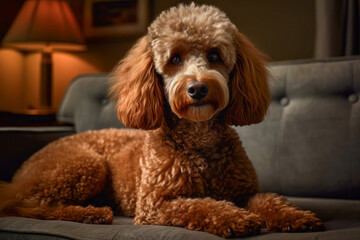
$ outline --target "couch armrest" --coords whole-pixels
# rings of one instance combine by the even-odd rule
[[[75,133],[74,127],[69,126],[59,126],[55,127],[0,127],[0,144],[1,148],[0,165],[0,181],[10,181],[13,175],[23,162],[27,159],[34,153],[52,141],[65,136],[70,135]]]

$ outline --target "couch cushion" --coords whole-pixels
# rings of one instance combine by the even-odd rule
[[[162,226],[156,226],[148,225],[140,226],[132,224],[132,219],[125,217],[115,217],[113,225],[96,225],[62,221],[49,221],[16,217],[7,217],[3,218],[0,218],[0,239],[24,239],[25,237],[29,237],[29,239],[51,239],[65,239],[88,240],[100,240],[135,239],[142,240],[181,239],[197,239],[210,240],[223,239],[218,236],[203,232],[190,231],[182,228]]]
[[[199,239],[210,240],[221,239],[220,237],[208,233],[188,230],[182,228],[162,226],[152,226],[148,225],[142,226],[132,224],[132,218],[124,217],[115,217],[113,225],[95,225],[61,221],[48,221],[15,217],[0,218],[0,239],[24,239],[25,235],[31,239],[77,239],[81,240],[136,239],[142,240],[183,239]],[[264,231],[260,235],[248,238],[262,240],[268,239],[281,240],[295,239],[308,240],[322,239],[347,240],[357,240],[360,235],[360,201],[350,200],[316,199],[308,198],[288,198],[292,202],[304,209],[309,209],[315,212],[325,222],[326,232],[297,233],[267,233]]]
[[[271,78],[272,102],[266,118],[261,124],[239,128],[236,128],[243,142],[250,159],[254,164],[258,174],[262,190],[295,196],[327,197],[360,199],[360,99],[360,57],[347,59],[333,59],[329,61],[310,61],[297,64],[292,63],[278,64],[270,67]]]

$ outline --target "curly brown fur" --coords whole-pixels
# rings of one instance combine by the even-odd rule
[[[162,13],[149,27],[147,35],[141,38],[120,63],[113,73],[112,95],[118,100],[117,109],[120,120],[129,127],[145,129],[149,131],[111,129],[86,132],[61,139],[48,145],[25,162],[13,178],[12,183],[0,185],[0,214],[47,219],[55,219],[91,223],[108,223],[112,221],[113,213],[134,217],[134,224],[150,224],[180,226],[188,229],[204,231],[226,237],[255,234],[264,223],[272,231],[284,231],[313,230],[322,226],[320,220],[308,211],[301,210],[276,194],[260,194],[256,173],[244,150],[236,131],[228,125],[248,125],[262,121],[270,101],[267,73],[263,56],[237,29],[223,13],[214,7],[190,5],[181,5]],[[103,192],[109,193],[113,208],[105,207],[83,206],[89,200]]]

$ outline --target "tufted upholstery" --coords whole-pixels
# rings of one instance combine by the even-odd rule
[[[295,63],[276,64],[270,67],[272,92],[272,103],[264,122],[254,126],[240,128],[236,129],[244,143],[247,152],[256,167],[261,184],[262,190],[280,193],[293,196],[328,197],[360,199],[360,103],[359,99],[360,89],[360,58],[351,58],[326,61],[314,61]]]
[[[111,101],[108,96],[108,90],[109,84],[108,79],[109,79],[107,74],[90,74],[80,76],[74,79],[70,85],[65,95],[61,105],[58,111],[57,118],[60,122],[69,123],[75,125],[76,132],[82,132],[88,130],[94,130],[113,127],[122,128],[125,126],[117,120],[117,116],[115,110],[115,102]]]

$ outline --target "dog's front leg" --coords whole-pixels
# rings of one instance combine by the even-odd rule
[[[261,221],[257,215],[249,212],[245,209],[239,208],[232,203],[227,201],[217,201],[211,198],[187,198],[179,197],[174,199],[161,199],[156,202],[142,201],[142,203],[151,203],[144,205],[145,204],[138,205],[134,222],[136,224],[143,224],[166,225],[184,227],[191,230],[204,231],[224,237],[229,237],[250,235],[258,233],[261,225]]]
[[[269,231],[295,232],[300,231],[317,231],[323,229],[323,225],[320,219],[317,218],[314,213],[300,209],[290,202],[284,197],[273,193],[258,193],[248,201],[248,210],[260,216],[261,220],[265,221]]]

